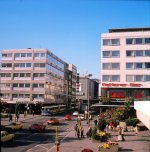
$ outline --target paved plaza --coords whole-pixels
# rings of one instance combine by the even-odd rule
[[[150,152],[150,132],[149,130],[145,130],[143,131],[139,131],[139,134],[135,136],[133,131],[129,132],[124,132],[125,136],[125,141],[123,142],[118,142],[119,146],[119,151],[122,152],[133,152],[131,151],[140,152]],[[59,152],[81,152],[84,148],[88,148],[93,150],[93,152],[98,152],[98,145],[103,143],[99,141],[94,141],[86,137],[86,135],[84,139],[77,139],[76,135],[75,137],[74,126],[73,126],[68,130],[70,130],[66,136],[60,141]],[[31,120],[37,117],[41,117],[39,115],[35,115],[34,118],[32,115],[28,115],[25,117],[22,115],[21,114],[19,120],[20,122],[24,122],[30,120]],[[55,145],[48,149],[41,149],[42,152],[56,152],[56,148]],[[112,132],[111,134],[111,138],[108,140],[115,141],[117,140],[117,132]],[[86,122],[87,121],[82,121],[82,124],[84,128],[84,133],[85,135],[88,129],[88,126]],[[5,125],[9,123],[8,120],[4,120],[6,121],[1,121],[2,124]],[[91,126],[93,126],[94,125],[92,121],[91,122]],[[42,148],[42,143],[41,146]]]

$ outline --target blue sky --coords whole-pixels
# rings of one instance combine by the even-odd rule
[[[100,39],[101,33],[107,32],[109,28],[118,28],[141,27],[150,27],[150,1],[148,0],[135,1],[119,0],[51,0],[0,0],[0,50],[6,49],[33,48],[47,48],[59,57],[68,63],[72,63],[77,67],[78,71],[81,75],[90,73],[93,74],[93,78],[100,78]]]

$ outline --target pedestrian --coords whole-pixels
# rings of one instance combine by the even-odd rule
[[[138,125],[137,125],[134,127],[135,135],[138,135],[138,131],[139,131]]]
[[[125,141],[124,135],[124,131],[122,127],[119,127],[118,132],[118,141]]]
[[[77,137],[79,140],[80,136],[80,130],[78,126],[77,128]]]
[[[19,113],[16,114],[17,122],[19,118]]]
[[[82,125],[81,128],[81,138],[84,138],[84,129]]]
[[[94,120],[95,128],[97,125],[97,121],[98,123],[97,119]]]
[[[35,111],[34,113],[34,109],[32,113],[32,114],[34,118]]]
[[[12,114],[9,114],[9,122],[12,121]]]
[[[89,125],[88,132],[86,133],[87,137],[89,137],[91,140],[92,133],[92,129]]]
[[[77,132],[78,126],[76,123],[74,127],[75,132],[75,136],[77,136]]]

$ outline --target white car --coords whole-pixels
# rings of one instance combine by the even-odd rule
[[[74,111],[72,115],[74,116],[78,116],[79,114],[78,110],[77,112],[76,110],[75,113]]]
[[[84,114],[79,114],[78,117],[78,119],[83,120],[84,120]]]

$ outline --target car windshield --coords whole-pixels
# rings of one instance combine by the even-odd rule
[[[56,118],[51,118],[48,120],[56,120]]]

